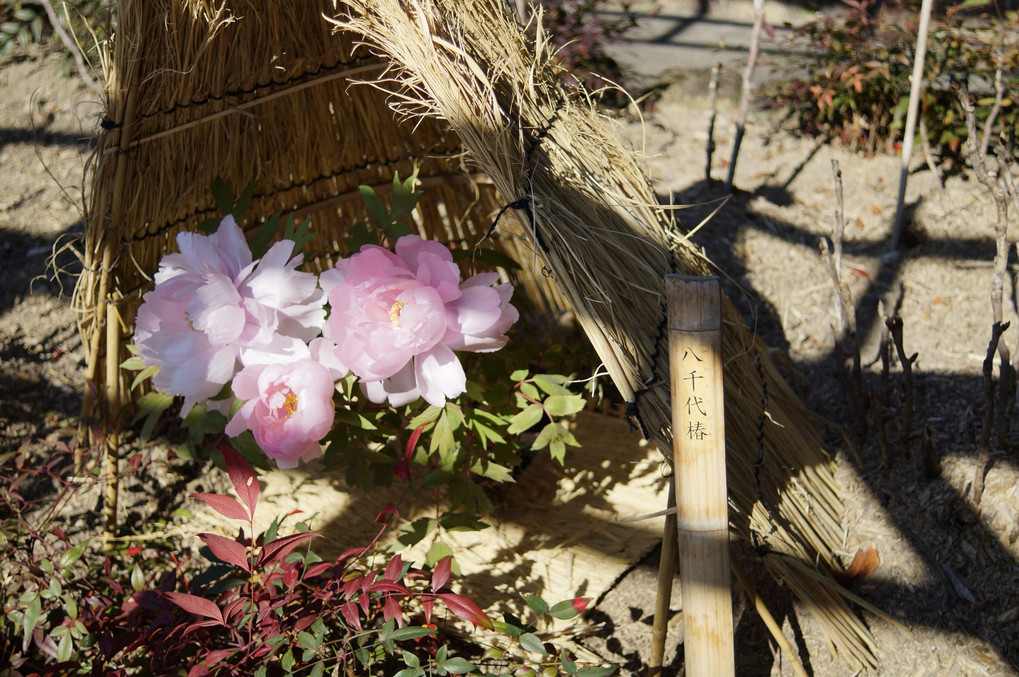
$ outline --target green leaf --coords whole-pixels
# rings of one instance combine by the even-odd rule
[[[213,182],[212,193],[214,199],[218,210],[221,215],[231,214],[235,203],[235,197],[232,185],[230,181],[221,177],[217,177]]]
[[[88,545],[88,542],[83,542],[66,551],[60,556],[59,567],[62,571],[65,570],[79,559],[85,551]]]
[[[295,661],[292,649],[288,649],[284,654],[281,659],[281,666],[286,672],[291,672],[294,666]]]
[[[519,636],[521,647],[530,652],[537,653],[544,655],[548,653],[544,646],[542,641],[535,635],[529,632],[525,632]]]
[[[515,382],[519,382],[525,380],[528,376],[529,372],[525,369],[518,369],[520,370],[513,371],[510,375],[510,379]]]
[[[520,392],[527,398],[534,401],[540,401],[542,397],[538,389],[531,380],[526,382],[522,382],[519,387]]]
[[[420,542],[432,532],[436,525],[436,519],[428,517],[424,517],[416,520],[407,527],[404,527],[403,533],[397,538],[397,543],[400,547],[393,549],[397,551],[401,547],[410,547]]]
[[[62,663],[70,660],[73,650],[73,642],[70,633],[65,633],[60,640],[57,649],[57,661]]]
[[[474,462],[470,467],[470,471],[475,474],[491,479],[498,482],[515,482],[510,469],[506,467],[484,459],[481,459]]]
[[[414,430],[421,426],[436,420],[443,411],[443,408],[442,408],[431,405],[421,413],[412,419],[407,425],[407,429]]]
[[[448,513],[443,515],[439,518],[439,522],[443,529],[447,531],[482,531],[490,526],[473,515],[462,513]]]
[[[528,430],[539,422],[544,417],[544,410],[540,404],[531,404],[510,419],[510,424],[507,428],[506,433],[512,435],[519,434]]]
[[[449,545],[441,541],[437,540],[430,548],[427,553],[425,559],[425,566],[432,567],[439,561],[446,557],[453,557],[453,552]],[[455,557],[452,561],[453,566],[456,567]]]
[[[560,375],[540,374],[536,374],[533,378],[533,382],[546,393],[549,395],[555,395],[568,396],[574,394],[564,385],[569,381],[568,377]]]
[[[315,664],[310,674],[310,677],[323,677],[325,669],[325,665],[323,661],[319,661],[319,662]]]
[[[314,651],[319,648],[319,643],[314,636],[306,631],[299,631],[297,637],[298,644],[301,648]]]
[[[370,218],[374,227],[384,232],[390,221],[389,213],[382,201],[371,186],[361,185],[359,191],[369,213]]]
[[[394,641],[405,641],[422,637],[435,635],[437,631],[432,629],[421,626],[408,626],[403,628],[397,628],[392,634],[390,638]],[[408,666],[415,667],[417,666],[407,662]]]
[[[587,667],[581,668],[576,672],[577,677],[607,677],[616,673],[617,669],[613,667]]]
[[[547,398],[544,403],[546,410],[550,416],[562,417],[571,415],[580,411],[584,408],[585,404],[583,397],[576,395],[554,395]]]
[[[440,663],[441,668],[452,674],[464,674],[477,669],[477,667],[462,657],[454,657]]]
[[[449,419],[451,431],[455,432],[457,430],[466,423],[462,409],[457,405],[452,402],[448,402],[445,408],[445,412]]]
[[[532,595],[521,595],[529,608],[536,614],[540,616],[548,612],[549,606],[542,598]]]
[[[426,674],[422,668],[418,667],[412,667],[403,669],[394,674],[394,677],[421,677]]]
[[[564,465],[565,461],[565,443],[561,440],[552,440],[549,445],[549,452],[552,459],[561,465]]]
[[[447,412],[444,410],[435,425],[432,431],[429,453],[433,453],[438,451],[442,454],[446,453],[453,449],[455,442],[452,430]]]
[[[546,446],[555,439],[556,428],[557,424],[549,423],[540,432],[531,447],[532,450],[540,450]]]
[[[25,609],[22,621],[23,631],[23,638],[26,648],[30,641],[41,614],[42,609],[41,604],[41,599],[38,595],[34,595]]]

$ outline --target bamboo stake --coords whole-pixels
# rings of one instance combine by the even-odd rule
[[[670,604],[674,578],[676,570],[677,544],[678,535],[677,530],[675,479],[675,474],[670,481],[667,503],[667,513],[664,526],[658,576],[656,605],[652,631],[651,652],[647,677],[661,677],[664,660],[664,651],[667,638],[667,630],[670,613]]]
[[[111,549],[116,538],[119,479],[119,436],[120,390],[119,354],[120,340],[120,324],[116,304],[111,296],[107,299],[106,312],[106,353],[105,358],[106,375],[105,379],[107,414],[107,419],[104,426],[105,451],[104,474],[106,483],[104,495],[103,514],[104,521],[103,546],[106,550]]]
[[[933,0],[922,0],[918,29],[916,53],[915,53],[906,123],[902,145],[902,158],[897,203],[892,233],[891,250],[898,250],[903,228],[903,205],[916,126],[916,122],[920,96],[923,90],[923,74],[926,51],[928,28],[933,4]]]
[[[730,573],[727,486],[726,482],[720,287],[719,278],[668,275],[665,280],[668,314],[677,514],[678,547],[684,604],[685,665],[687,674],[710,677],[734,674],[733,630]]]

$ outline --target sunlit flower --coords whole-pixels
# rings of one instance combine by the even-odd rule
[[[293,242],[284,240],[274,245],[259,262],[254,262],[244,236],[232,216],[226,216],[215,234],[180,233],[176,238],[180,252],[164,257],[154,278],[156,287],[145,295],[136,320],[135,342],[143,363],[160,367],[152,381],[157,389],[184,396],[183,416],[198,402],[216,396],[241,366],[307,358],[307,342],[318,335],[325,318],[324,296],[314,275],[297,271],[303,256],[291,257]]]
[[[360,378],[368,397],[375,402],[389,401],[392,406],[401,406],[421,397],[437,407],[462,393],[466,387],[466,376],[453,350],[485,351],[496,350],[506,343],[505,332],[519,316],[509,301],[513,289],[509,285],[489,286],[499,278],[494,274],[476,275],[460,285],[460,273],[447,246],[412,235],[398,239],[394,253],[377,246],[365,246],[356,254],[339,262],[334,270],[323,273],[319,281],[328,295],[331,312],[322,334],[332,345],[334,358]]]
[[[335,383],[329,369],[313,360],[307,359],[295,362],[248,366],[241,370],[233,380],[232,387],[236,397],[246,401],[227,425],[225,431],[229,436],[236,436],[249,429],[262,451],[275,460],[280,468],[294,468],[301,462],[321,456],[320,441],[327,435],[333,424]]]

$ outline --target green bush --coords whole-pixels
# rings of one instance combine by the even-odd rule
[[[869,152],[897,150],[905,120],[916,44],[919,2],[890,4],[872,16],[865,6],[835,15],[826,15],[797,29],[794,40],[806,49],[806,56],[798,61],[795,74],[775,87],[771,93],[778,106],[784,108],[801,133],[839,139],[854,148]],[[987,2],[968,0],[931,18],[924,74],[926,85],[919,112],[928,130],[928,140],[941,161],[955,166],[967,134],[954,83],[964,82],[976,98],[977,123],[983,124],[995,103],[995,73],[1001,69],[1003,94],[996,129],[1009,129],[1018,121],[1015,93],[1019,84],[1019,20],[1014,10],[998,16],[972,14],[972,6]]]

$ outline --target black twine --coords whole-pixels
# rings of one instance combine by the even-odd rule
[[[767,514],[770,530],[762,536],[751,529],[751,538],[753,546],[758,555],[762,556],[774,552],[767,544],[768,538],[777,531],[775,511],[765,499],[761,477],[761,470],[765,461],[764,429],[767,416],[766,410],[769,397],[767,381],[762,367],[760,352],[755,352],[754,364],[762,387],[762,392],[760,404],[761,410],[757,426],[757,433],[758,457],[752,465],[754,478],[760,503],[767,508]]]

